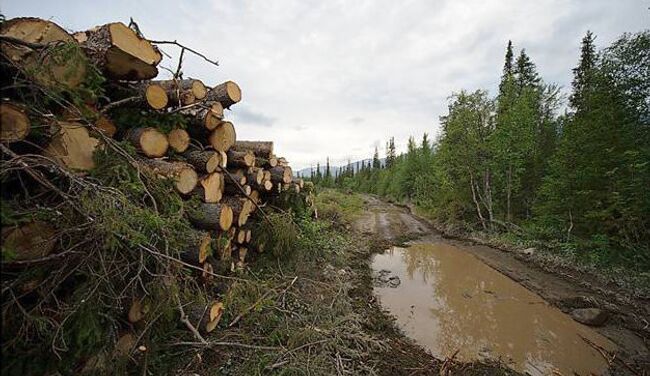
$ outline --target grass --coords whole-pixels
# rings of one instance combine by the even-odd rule
[[[357,218],[362,212],[364,203],[363,198],[359,194],[351,192],[345,192],[335,189],[322,188],[316,197],[316,205],[318,209],[319,217],[336,223],[349,224]]]

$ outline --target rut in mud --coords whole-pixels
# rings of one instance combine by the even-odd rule
[[[392,247],[382,254],[375,255],[372,266],[375,273],[375,292],[384,308],[393,315],[402,331],[441,360],[455,353],[460,361],[495,360],[517,371],[535,375],[551,374],[554,370],[566,374],[601,374],[607,371],[608,364],[600,350],[616,351],[628,359],[633,359],[642,368],[649,357],[643,336],[624,326],[625,307],[618,307],[621,311],[611,317],[605,326],[594,328],[577,323],[559,309],[570,310],[570,302],[606,301],[605,296],[557,275],[547,273],[516,258],[510,253],[483,246],[443,238],[424,221],[410,214],[407,209],[388,204],[366,195],[366,209],[363,216],[356,221],[355,229],[366,234],[379,236],[395,244],[404,239],[418,239],[408,243],[408,247]]]

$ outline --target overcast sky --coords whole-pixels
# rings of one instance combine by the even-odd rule
[[[516,49],[525,48],[546,81],[568,87],[578,56],[580,39],[588,29],[596,34],[598,47],[604,47],[622,33],[639,31],[650,26],[650,3],[646,0],[524,0],[336,1],[295,0],[279,1],[204,0],[198,1],[143,0],[85,1],[1,0],[0,8],[5,17],[34,16],[51,19],[70,31],[86,30],[96,25],[116,21],[128,22],[132,16],[147,38],[177,40],[220,61],[220,67],[215,67],[196,58],[187,58],[183,69],[185,76],[196,77],[211,85],[230,79],[236,81],[242,89],[243,99],[227,115],[236,126],[238,139],[266,139],[275,141],[276,154],[287,157],[296,171],[331,156],[334,165],[371,156],[376,144],[383,156],[385,141],[395,135],[399,151],[403,151],[409,135],[420,137],[425,131],[435,138],[439,129],[438,117],[446,112],[448,96],[455,90],[485,88],[494,93],[500,77],[506,43],[511,38]],[[175,62],[165,58],[163,65],[175,68]],[[164,51],[175,57],[173,47],[163,47]]]

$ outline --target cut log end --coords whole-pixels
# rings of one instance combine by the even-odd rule
[[[128,137],[134,146],[138,148],[140,152],[149,157],[155,158],[164,156],[169,146],[169,143],[166,135],[154,128],[137,128],[132,130],[131,131]]]
[[[176,179],[175,186],[179,193],[185,194],[189,194],[197,186],[198,182],[198,176],[195,170],[189,167],[181,170]]]
[[[168,142],[170,147],[176,152],[181,153],[187,150],[190,144],[190,137],[187,131],[183,129],[177,128],[171,131],[168,135]]]
[[[52,138],[49,144],[44,150],[44,154],[53,158],[60,164],[69,168],[84,171],[91,170],[95,165],[93,157],[93,153],[99,147],[100,142],[97,138],[91,137],[87,129],[84,125],[77,123],[60,122],[56,124],[59,128],[58,132]]]
[[[165,90],[159,85],[152,84],[148,85],[145,91],[145,97],[149,105],[154,109],[159,110],[163,109],[168,106],[169,99]]]
[[[232,225],[233,221],[233,211],[228,205],[224,205],[221,211],[219,219],[219,225],[221,229],[225,231],[229,229]]]
[[[204,99],[207,94],[207,89],[203,82],[199,80],[192,80],[191,90],[195,98],[199,100]]]
[[[215,150],[220,151],[227,152],[234,144],[236,140],[236,133],[234,127],[232,123],[228,121],[223,121],[213,130],[209,137],[209,141],[211,145]]]
[[[23,108],[20,106],[7,102],[0,104],[0,142],[14,142],[22,140],[26,138],[30,131],[30,121]]]

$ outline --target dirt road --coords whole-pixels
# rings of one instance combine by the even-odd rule
[[[600,284],[590,276],[566,269],[550,272],[539,265],[530,257],[517,252],[509,252],[461,240],[447,239],[427,221],[412,214],[409,209],[384,202],[373,196],[364,196],[365,206],[363,214],[354,224],[354,229],[365,234],[385,239],[388,243],[399,244],[407,240],[441,242],[455,246],[475,256],[483,262],[540,296],[549,303],[567,313],[574,309],[595,307],[606,311],[610,316],[605,325],[592,328],[619,346],[619,356],[629,364],[633,363],[641,369],[650,372],[650,354],[648,350],[650,309],[646,301],[636,301],[613,287]]]

